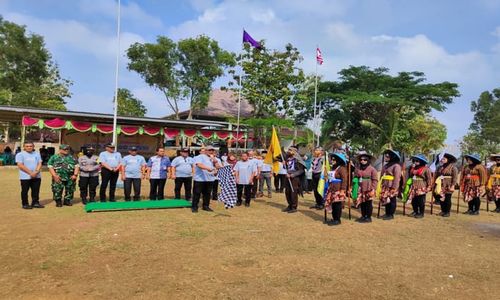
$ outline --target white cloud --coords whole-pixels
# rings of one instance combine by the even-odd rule
[[[45,20],[26,15],[15,13],[7,13],[4,18],[17,23],[26,25],[30,31],[44,36],[46,43],[51,50],[56,51],[65,51],[72,49],[92,55],[99,59],[108,60],[116,56],[117,42],[116,33],[110,30],[105,32],[103,31],[99,32],[94,30],[84,23],[73,20],[65,20],[53,19]],[[139,35],[128,32],[121,32],[120,47],[123,56],[124,51],[132,44],[136,42],[144,42],[143,38]]]
[[[145,12],[139,5],[134,2],[125,3],[122,0],[121,5],[120,12],[122,20],[127,21],[131,21],[141,25],[142,26],[159,27],[163,26],[161,19]],[[79,4],[80,9],[83,13],[95,15],[96,14],[108,17],[108,18],[117,19],[117,2],[114,0],[101,0],[97,1],[93,0],[81,0]]]
[[[266,10],[259,11],[255,11],[251,13],[251,19],[256,22],[259,22],[265,24],[269,24],[275,20],[276,18],[274,11],[271,9],[264,9]]]

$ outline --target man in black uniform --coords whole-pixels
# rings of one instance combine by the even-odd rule
[[[282,211],[289,213],[293,213],[297,212],[298,200],[298,194],[302,195],[302,178],[305,173],[305,163],[300,156],[298,152],[297,148],[292,146],[288,148],[287,155],[285,165],[287,172],[285,184],[285,195],[289,206]]]

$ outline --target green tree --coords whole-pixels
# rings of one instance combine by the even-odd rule
[[[165,96],[168,104],[174,113],[176,119],[179,119],[179,101],[187,99],[190,103],[191,112],[194,108],[202,108],[206,107],[213,82],[224,73],[224,69],[228,66],[234,65],[234,55],[220,48],[217,42],[205,36],[200,36],[196,38],[182,40],[177,43],[166,37],[160,35],[155,43],[134,43],[127,51],[127,55],[130,60],[127,69],[137,72],[145,81],[149,85],[161,91]]]
[[[323,142],[330,140],[340,140],[349,143],[352,148],[364,148],[375,153],[380,153],[384,148],[389,147],[410,151],[418,147],[413,144],[421,142],[414,138],[415,133],[410,131],[412,121],[419,116],[428,118],[428,114],[433,110],[442,111],[459,95],[457,84],[448,82],[433,84],[424,83],[426,79],[422,72],[401,72],[394,76],[390,75],[388,68],[381,68],[371,69],[365,66],[356,67],[352,66],[339,72],[340,76],[339,82],[325,82],[320,84],[318,97],[323,108],[322,113],[323,120],[322,133]],[[304,119],[312,115],[312,107],[304,111],[301,115]],[[432,146],[436,149],[441,146],[442,142]],[[437,127],[437,123],[432,123]]]
[[[118,109],[117,114],[121,116],[144,117],[147,112],[147,108],[144,106],[142,101],[134,97],[134,96],[130,90],[123,88],[119,88],[118,93]]]
[[[276,117],[283,119],[293,120],[295,124],[298,108],[302,108],[304,100],[306,96],[306,85],[311,82],[305,75],[303,70],[297,66],[302,60],[300,53],[292,44],[286,44],[284,51],[272,50],[266,50],[264,41],[259,41],[262,47],[258,49],[244,43],[243,53],[237,57],[238,64],[244,73],[241,82],[241,96],[247,100],[254,108],[254,119],[265,119],[272,120]],[[257,146],[261,146],[265,144],[265,138],[271,126],[277,122],[258,122],[250,120],[245,123],[253,128],[254,134],[257,138]],[[228,84],[235,92],[239,92],[240,73],[235,68],[228,73],[233,75],[234,80]]]
[[[223,75],[225,68],[235,65],[235,61],[234,54],[220,48],[216,41],[206,36],[202,35],[195,38],[191,38],[180,40],[177,45],[179,54],[179,62],[181,66],[179,73],[181,84],[190,103],[190,110],[188,119],[192,119],[192,113],[194,109],[201,109],[207,106],[212,84],[219,77]]]
[[[497,152],[500,147],[500,136],[498,133],[500,126],[500,87],[490,92],[486,91],[482,93],[476,101],[472,101],[471,106],[471,110],[474,114],[473,122],[471,124],[468,132],[460,144],[462,152],[467,153],[478,153],[485,157],[492,153]]]
[[[42,36],[32,33],[28,33],[25,27],[5,20],[0,15],[0,105],[6,105],[45,108],[59,110],[66,110],[66,99],[71,96],[69,88],[73,82],[61,77],[56,63],[52,61],[51,55],[45,47],[44,40]],[[4,133],[8,139],[10,130],[14,124],[8,124],[3,126]]]
[[[11,22],[5,21],[0,15],[0,104],[5,105],[40,107],[61,110],[65,110],[65,98],[70,97],[69,87],[72,83],[68,80],[61,78],[57,65],[52,60],[51,55],[45,47],[44,41],[42,36],[27,32],[25,26],[21,26]]]

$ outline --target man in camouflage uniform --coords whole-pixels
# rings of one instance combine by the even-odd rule
[[[73,194],[75,189],[75,184],[79,170],[78,162],[69,154],[70,147],[67,145],[61,144],[59,153],[52,156],[49,160],[47,164],[52,177],[52,184],[51,186],[53,194],[53,198],[55,201],[57,207],[62,207],[63,204],[69,206],[72,205]],[[65,191],[64,200],[64,204],[62,200],[63,189]]]

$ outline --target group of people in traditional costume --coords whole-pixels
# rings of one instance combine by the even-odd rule
[[[463,167],[460,177],[457,167],[457,158],[449,153],[444,153],[439,161],[437,168],[432,172],[427,159],[423,154],[417,154],[410,157],[412,163],[408,168],[404,168],[400,153],[388,148],[383,154],[383,166],[379,175],[373,165],[374,157],[365,151],[360,151],[352,162],[348,161],[345,154],[341,152],[330,153],[329,158],[331,167],[327,170],[323,166],[327,159],[322,148],[318,147],[315,151],[315,156],[312,163],[314,193],[316,204],[310,208],[331,212],[332,218],[325,223],[332,226],[341,224],[342,209],[350,196],[354,203],[354,208],[359,208],[361,216],[355,220],[361,223],[372,223],[373,207],[373,201],[378,199],[379,207],[378,217],[381,206],[385,206],[385,213],[380,218],[384,220],[393,220],[395,214],[399,197],[401,196],[405,210],[406,204],[410,203],[413,211],[408,215],[418,219],[424,217],[428,192],[432,194],[431,204],[440,205],[441,209],[439,216],[449,217],[452,205],[452,195],[458,185],[463,199],[468,205],[468,210],[463,214],[478,215],[482,196],[487,196],[487,201],[494,201],[496,206],[495,212],[500,213],[500,154],[491,154],[490,159],[493,163],[489,171],[482,164],[478,154],[470,154],[464,156],[466,163]],[[324,198],[318,188],[321,175],[327,175],[328,186]]]

